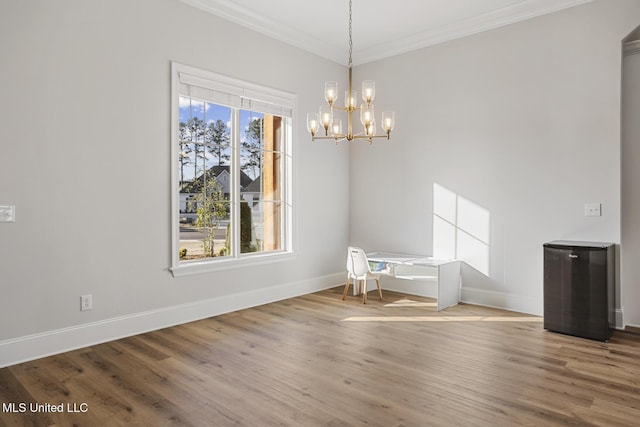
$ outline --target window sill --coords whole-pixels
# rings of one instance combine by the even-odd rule
[[[280,252],[276,253],[254,255],[238,258],[232,258],[203,261],[184,262],[177,266],[170,268],[173,277],[179,277],[193,275],[210,273],[232,269],[248,267],[287,261],[295,259],[295,254],[291,252]]]

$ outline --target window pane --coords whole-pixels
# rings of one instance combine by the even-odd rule
[[[283,249],[281,223],[282,225],[282,208],[283,204],[279,202],[255,200],[251,202],[246,200],[241,203],[241,235],[240,252],[242,253],[275,251]]]
[[[179,118],[179,134],[178,138],[180,145],[179,165],[180,219],[180,260],[185,261],[229,255],[228,230],[230,206],[230,132],[229,125],[231,114],[230,108],[204,102],[187,97],[180,97]]]
[[[229,219],[229,202],[225,200],[213,201],[210,196],[205,204],[199,197],[194,203],[194,209],[197,213],[196,220],[182,217],[180,223],[180,261],[188,261],[206,258],[226,256],[230,255],[230,239],[231,227]]]
[[[252,180],[258,179],[261,175],[262,157],[262,153],[264,141],[264,115],[260,113],[256,113],[242,109],[240,112],[241,139],[240,166],[241,170]]]
[[[242,189],[241,196],[242,200],[246,202],[246,210],[250,211],[250,222],[249,213],[245,214],[245,220],[241,219],[241,253],[273,251],[284,249],[282,234],[284,217],[282,213],[282,199],[283,157],[281,151],[283,144],[283,117],[266,114],[257,114],[242,110],[241,118],[244,122],[245,136],[241,150],[241,169],[255,179],[250,185]]]

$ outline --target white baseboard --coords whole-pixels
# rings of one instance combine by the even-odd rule
[[[507,293],[467,287],[461,288],[461,302],[508,310],[523,313],[542,316],[543,312],[543,302],[542,298],[511,294]]]
[[[541,316],[543,315],[543,300],[532,297],[504,293],[473,288],[465,288],[463,287],[461,291],[461,301],[466,303],[479,305],[519,312]],[[616,309],[615,314],[615,329],[624,329],[623,313],[623,309]]]
[[[341,273],[235,294],[133,314],[46,332],[0,341],[0,368],[27,361],[143,333],[239,310],[289,298],[337,286],[343,281],[345,274]]]
[[[615,319],[616,329],[623,330],[625,329],[624,318],[622,309],[616,309],[615,314]]]

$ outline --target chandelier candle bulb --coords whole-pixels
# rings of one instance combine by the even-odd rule
[[[371,138],[372,136],[373,138],[376,134],[376,126],[375,122],[372,122],[367,125],[366,126],[366,135]],[[372,141],[370,138],[369,142],[371,143]]]
[[[342,121],[338,119],[334,119],[332,126],[332,135],[338,135],[342,134]]]
[[[328,133],[328,130],[330,126],[333,121],[333,116],[331,107],[327,105],[328,106],[321,106],[320,109],[320,120],[324,129],[325,129],[325,135],[329,134]]]
[[[374,120],[374,109],[373,105],[362,105],[361,108],[361,122],[363,126],[368,127]]]
[[[387,111],[382,113],[382,126],[385,131],[387,134],[392,130],[393,130],[395,122],[395,114],[396,113]]]
[[[375,96],[375,82],[372,80],[365,80],[362,84],[362,93],[363,91],[362,97],[364,101],[368,104],[369,104],[374,100]]]
[[[345,106],[347,109],[347,111],[354,111],[357,105],[357,91],[353,90],[351,91],[346,91],[345,94]]]
[[[307,128],[309,132],[312,136],[316,136],[315,135],[319,129],[319,123],[318,114],[314,113],[308,113],[307,116]]]
[[[329,81],[325,82],[325,99],[329,105],[333,105],[333,103],[337,100],[338,86],[337,82],[333,81]]]

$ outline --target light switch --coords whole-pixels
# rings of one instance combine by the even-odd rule
[[[585,204],[585,211],[584,215],[587,216],[601,216],[601,204],[599,203],[589,203]]]
[[[7,206],[0,206],[0,222],[15,222],[15,206],[11,205]]]

